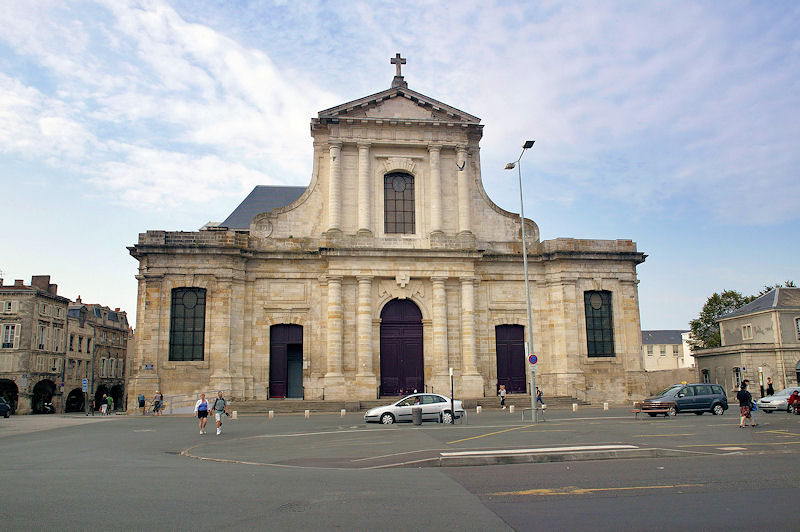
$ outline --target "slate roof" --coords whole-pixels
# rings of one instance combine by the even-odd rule
[[[251,221],[256,215],[289,205],[298,199],[308,187],[288,186],[265,186],[261,185],[255,187],[251,192],[241,203],[220,225],[234,230],[249,230]]]
[[[689,331],[679,330],[642,330],[642,345],[665,344],[681,344],[682,342],[681,334]]]
[[[780,287],[770,291],[751,302],[721,317],[718,321],[769,310],[790,309],[800,309],[800,287]]]

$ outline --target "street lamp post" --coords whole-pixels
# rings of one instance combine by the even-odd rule
[[[521,159],[527,149],[529,149],[533,146],[535,141],[531,140],[526,140],[522,146],[522,151],[518,159],[514,162],[505,164],[505,169],[509,170],[516,167],[518,171],[520,199],[520,218],[521,228],[522,250],[526,296],[526,301],[528,328],[528,341],[526,345],[525,355],[527,359],[530,354],[533,354],[533,340],[532,317],[527,252],[525,228],[524,207],[522,182],[521,173]],[[530,372],[531,385],[530,390],[531,397],[532,419],[534,423],[538,423],[538,416],[536,410],[536,383],[535,366],[528,361]]]

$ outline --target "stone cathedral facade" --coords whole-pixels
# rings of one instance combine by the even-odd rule
[[[513,393],[527,392],[527,365],[524,352],[527,322],[519,215],[499,208],[488,196],[482,185],[479,144],[483,130],[479,118],[407,88],[398,66],[390,89],[319,112],[312,120],[313,168],[309,187],[257,187],[224,223],[195,232],[146,231],[129,251],[139,261],[137,343],[129,386],[131,402],[140,392],[149,398],[159,389],[168,396],[221,389],[236,399],[292,398],[365,400],[423,390],[449,392],[451,367],[458,398],[495,396],[500,383]],[[571,395],[582,399],[620,401],[644,396],[636,266],[646,259],[631,240],[585,240],[569,238],[541,241],[536,223],[526,220],[537,381],[547,395]]]

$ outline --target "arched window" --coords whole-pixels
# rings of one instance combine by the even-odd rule
[[[388,234],[415,234],[415,228],[414,176],[403,172],[394,172],[384,175],[384,232]]]
[[[584,295],[587,341],[588,357],[615,357],[613,331],[612,299],[610,291],[586,291]]]
[[[201,288],[177,288],[172,290],[172,297],[170,321],[170,334],[169,361],[202,361],[204,357],[204,337],[206,290]]]

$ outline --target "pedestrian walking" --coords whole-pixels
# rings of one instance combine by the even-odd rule
[[[161,415],[161,409],[163,402],[163,394],[158,390],[154,396],[153,405],[153,411],[154,415]]]
[[[750,419],[752,428],[758,425],[752,417],[751,408],[753,404],[753,400],[751,395],[747,388],[747,382],[746,380],[742,382],[740,389],[737,393],[737,397],[740,407],[740,428],[744,428],[746,419]]]
[[[138,408],[140,409],[141,415],[145,416],[145,398],[144,394],[139,394],[137,398],[138,402]]]
[[[224,399],[222,391],[219,391],[212,408],[214,412],[216,424],[216,434],[220,435],[222,431],[223,420],[223,416],[229,415],[228,402]]]
[[[100,402],[101,415],[107,415],[108,405],[108,399],[106,394],[103,394],[101,399]]]
[[[767,377],[767,395],[770,396],[775,394],[775,392],[773,384],[771,377]]]
[[[114,403],[113,396],[109,395],[107,397],[107,402],[108,406],[107,410],[106,415],[111,415],[111,414],[114,410]]]
[[[195,415],[198,419],[199,432],[201,435],[206,433],[205,428],[206,428],[208,412],[208,403],[206,399],[206,395],[202,393],[199,400],[196,403],[194,411]]]
[[[541,405],[542,409],[546,408],[546,406],[543,401],[543,393],[537,385],[536,390],[536,402]]]
[[[500,409],[506,409],[505,403],[506,395],[506,390],[505,385],[500,385],[499,389],[500,403],[502,408]]]

